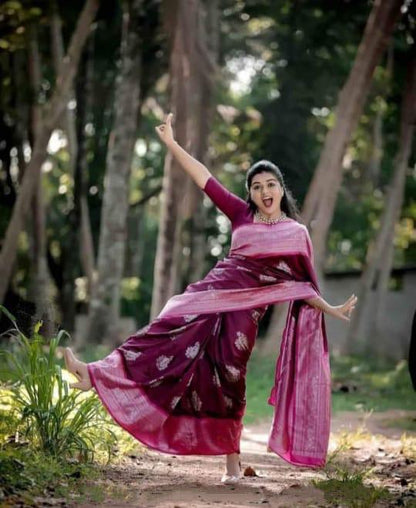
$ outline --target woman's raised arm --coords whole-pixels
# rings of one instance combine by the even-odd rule
[[[205,166],[190,155],[175,141],[171,124],[173,115],[171,112],[167,117],[166,122],[156,127],[156,131],[160,138],[165,144],[174,157],[183,168],[200,188],[203,189],[208,179],[212,176],[208,169]]]

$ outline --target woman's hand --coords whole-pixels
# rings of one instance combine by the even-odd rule
[[[358,298],[353,294],[344,304],[336,306],[329,306],[327,313],[335,317],[346,321],[350,321],[350,319],[352,312],[355,308]]]
[[[174,115],[170,112],[167,116],[165,123],[158,125],[155,129],[158,135],[162,142],[163,142],[167,145],[174,142],[173,130],[171,124],[173,116]]]
[[[175,141],[171,124],[173,116],[173,114],[169,113],[165,122],[155,128],[158,135],[165,144],[175,159],[188,175],[191,177],[198,187],[204,189],[206,183],[211,176],[211,174],[205,166],[187,152]]]

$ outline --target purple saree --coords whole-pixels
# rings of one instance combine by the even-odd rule
[[[289,309],[276,370],[275,382],[269,401],[276,407],[268,447],[293,465],[320,466],[325,463],[329,434],[330,408],[330,378],[327,343],[323,314],[303,301],[319,294],[312,262],[312,250],[307,228],[291,219],[272,225],[252,223],[252,219],[242,219],[233,232],[230,253],[211,270],[203,280],[190,285],[183,294],[171,298],[157,318],[130,338],[120,347],[103,360],[89,364],[89,372],[96,391],[113,418],[137,439],[154,449],[173,454],[227,454],[238,452],[245,405],[245,384],[246,366],[256,339],[258,323],[269,304],[290,301]],[[218,196],[213,196],[215,203],[224,210]],[[247,204],[237,203],[246,214]],[[231,218],[234,224],[241,213]],[[210,180],[211,187],[220,185]],[[227,192],[216,188],[215,192]]]

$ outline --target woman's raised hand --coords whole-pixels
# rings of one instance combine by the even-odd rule
[[[355,308],[358,299],[353,293],[349,298],[344,304],[336,306],[332,306],[328,312],[331,315],[338,318],[346,321],[350,321],[350,319],[352,312]]]
[[[165,123],[158,125],[155,129],[160,139],[167,145],[172,142],[174,142],[173,130],[172,128],[171,121],[172,123],[173,114],[169,113],[167,116]]]

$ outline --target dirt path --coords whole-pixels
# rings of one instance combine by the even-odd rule
[[[237,486],[224,486],[219,482],[223,469],[224,457],[176,457],[149,451],[127,458],[122,465],[105,467],[105,479],[95,487],[104,495],[104,500],[93,503],[72,505],[82,508],[94,506],[180,508],[231,507],[251,507],[259,505],[273,507],[319,507],[330,506],[325,500],[322,491],[310,485],[311,480],[325,477],[324,472],[291,466],[273,454],[267,453],[266,446],[269,424],[259,424],[245,429],[242,442],[242,458],[243,468],[250,466],[257,473],[255,477],[244,477]],[[349,460],[352,467],[357,464],[377,468],[380,485],[385,485],[400,498],[416,474],[415,465],[401,454],[402,444],[400,440],[403,430],[383,427],[383,420],[395,419],[410,412],[389,411],[384,413],[375,413],[366,420],[367,433],[360,430],[364,419],[356,413],[344,413],[333,418],[330,451],[338,446],[344,432],[355,432],[353,446],[349,453]],[[382,503],[375,506],[392,506]],[[410,415],[416,419],[416,411]],[[406,433],[416,437],[415,433]],[[402,506],[409,506],[406,501]]]

